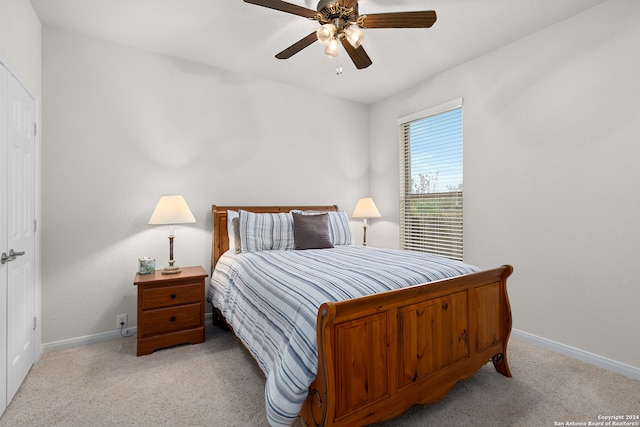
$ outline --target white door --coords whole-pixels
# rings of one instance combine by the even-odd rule
[[[7,80],[8,72],[0,63],[0,252],[5,252],[8,250],[6,246],[8,241],[7,236],[7,216],[8,212],[7,207],[7,192],[8,188],[6,184],[8,179],[7,168],[7,105],[8,95]],[[0,414],[5,410],[7,402],[7,394],[6,386],[7,382],[6,361],[6,342],[7,318],[6,314],[7,300],[6,302],[7,290],[8,264],[0,264],[0,379]]]
[[[9,252],[8,256],[16,258],[6,264],[8,268],[7,287],[7,403],[11,400],[35,361],[35,197],[35,101],[19,82],[10,74],[8,80],[8,99],[7,202],[7,236]]]

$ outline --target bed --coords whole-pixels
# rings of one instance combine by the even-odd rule
[[[291,350],[283,350],[284,355],[270,355],[276,363],[271,367],[254,348],[265,344],[248,335],[251,327],[263,329],[280,315],[271,312],[272,307],[258,308],[253,300],[239,309],[226,309],[230,299],[240,298],[221,293],[220,276],[233,276],[238,284],[246,284],[239,273],[242,263],[249,267],[245,277],[270,276],[276,283],[282,273],[281,264],[301,265],[300,256],[320,263],[333,254],[348,253],[360,258],[382,250],[355,246],[303,251],[265,251],[234,258],[231,254],[227,211],[242,211],[258,214],[286,214],[290,212],[339,213],[337,206],[214,206],[212,238],[212,278],[207,297],[214,306],[214,319],[219,315],[251,353],[267,377],[265,392],[269,422],[273,425],[290,425],[294,414],[307,426],[361,426],[395,417],[413,405],[431,403],[441,399],[459,380],[469,377],[490,361],[500,374],[511,377],[507,356],[507,344],[511,329],[511,312],[505,284],[513,269],[507,265],[491,270],[454,272],[455,277],[440,279],[431,276],[407,287],[395,288],[395,276],[386,275],[390,290],[369,295],[323,300],[317,295],[311,304],[315,312],[299,317],[308,307],[295,306],[284,310],[293,312],[294,320],[283,321],[296,326],[312,323],[310,332],[313,336],[300,344],[313,359],[313,368],[308,368],[309,386],[290,373],[279,373],[305,355],[290,356]],[[292,407],[272,405],[272,396],[277,393],[292,394]],[[282,384],[270,381],[278,374],[304,391],[283,390]],[[278,298],[285,300],[299,288],[289,289]],[[283,328],[283,341],[301,341],[287,334]],[[266,258],[267,265],[260,268],[256,258]],[[252,289],[245,292],[261,299],[260,292]],[[308,297],[292,296],[291,301],[299,301]],[[405,253],[408,258],[420,255]],[[290,287],[288,278],[281,281]],[[451,264],[456,271],[460,264]]]

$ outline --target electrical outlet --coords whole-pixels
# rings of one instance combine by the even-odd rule
[[[118,330],[122,329],[126,329],[128,325],[128,315],[126,314],[121,314],[116,316],[116,329]]]

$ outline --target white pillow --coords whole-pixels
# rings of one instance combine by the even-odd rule
[[[352,244],[352,239],[348,216],[345,211],[339,211],[337,212],[329,212],[329,231],[331,240],[334,246],[339,245],[348,245]]]
[[[239,221],[241,245],[241,250],[243,253],[267,250],[291,250],[295,249],[295,245],[293,225],[293,219],[291,213],[255,213],[239,210]]]
[[[229,250],[235,251],[236,246],[235,239],[235,234],[233,224],[233,218],[238,218],[239,214],[237,211],[227,210],[227,228],[229,244]]]

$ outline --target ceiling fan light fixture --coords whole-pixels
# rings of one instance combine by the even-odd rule
[[[362,43],[364,39],[364,32],[354,26],[349,26],[343,31],[348,41],[355,49],[359,48]]]
[[[317,22],[322,26],[274,56],[278,59],[287,59],[301,51],[317,41],[325,44],[324,54],[335,58],[339,55],[340,43],[358,70],[371,66],[372,62],[362,45],[364,34],[360,28],[429,28],[437,21],[437,13],[431,10],[378,13],[359,15],[359,0],[318,0],[316,10],[294,4],[284,0],[245,0],[243,2],[295,15]]]
[[[328,23],[320,26],[316,33],[318,40],[325,45],[329,43],[334,37],[337,29],[335,25],[331,23]]]
[[[327,43],[325,47],[324,52],[325,55],[330,57],[335,58],[338,56],[339,50],[339,45],[338,40],[335,36]]]

